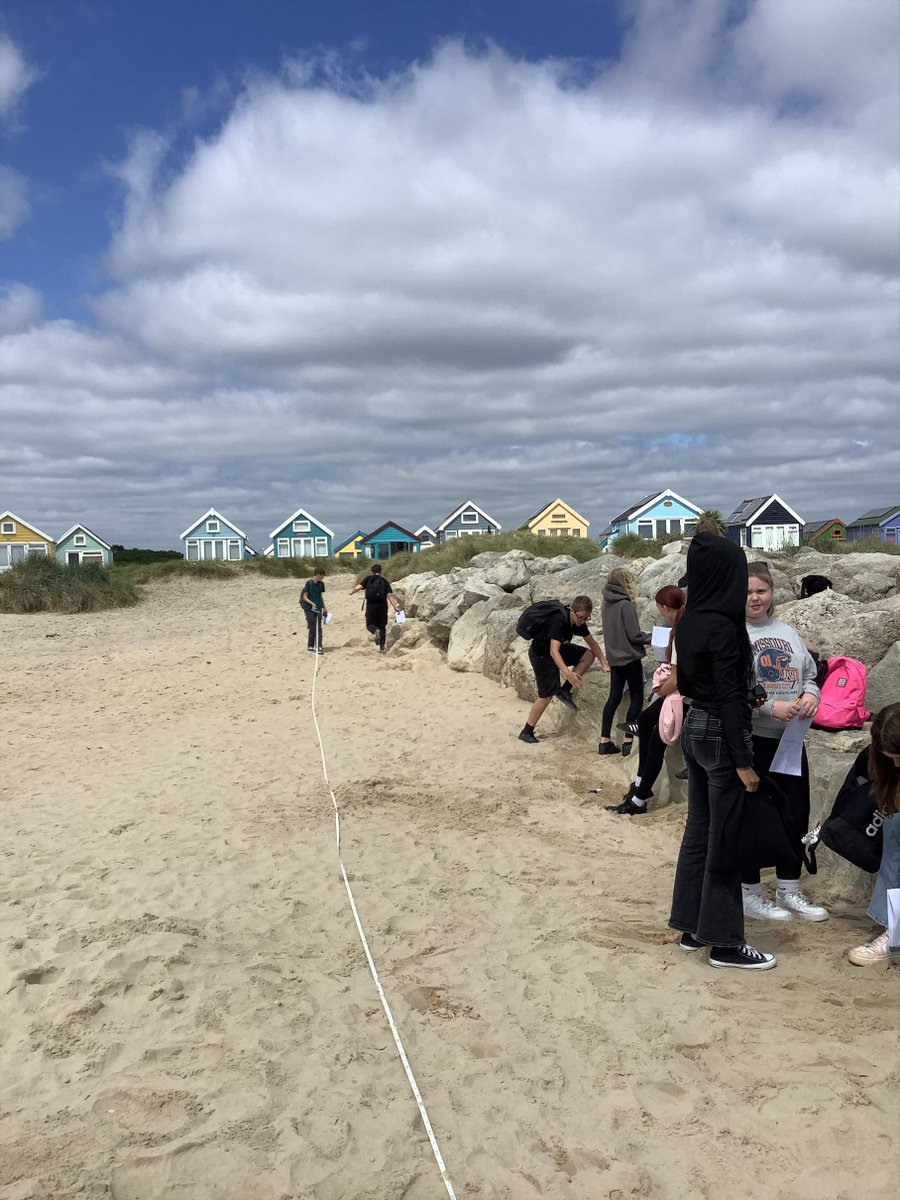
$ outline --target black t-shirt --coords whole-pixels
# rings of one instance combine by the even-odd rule
[[[545,624],[541,633],[532,640],[532,645],[536,654],[550,657],[550,640],[555,640],[563,644],[570,642],[574,636],[585,638],[591,635],[588,625],[573,625],[570,620],[569,609],[564,613],[557,613],[550,617]]]
[[[393,592],[390,584],[382,575],[370,575],[362,581],[362,585],[367,603],[372,604],[386,603],[388,594]]]

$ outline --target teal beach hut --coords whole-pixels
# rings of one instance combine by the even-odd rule
[[[415,534],[393,522],[389,521],[385,523],[364,538],[361,544],[364,556],[373,559],[386,559],[397,553],[418,551],[421,543]]]
[[[276,527],[269,535],[272,541],[272,556],[276,558],[305,558],[320,557],[327,558],[332,556],[334,541],[334,533],[319,520],[301,508]]]
[[[83,524],[75,524],[58,539],[54,553],[55,559],[65,565],[72,566],[92,564],[111,566],[113,560],[112,547]]]

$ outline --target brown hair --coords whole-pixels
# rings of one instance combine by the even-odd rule
[[[695,531],[694,536],[705,533],[717,536],[722,536],[722,530],[716,521],[710,518],[703,518],[697,525]]]
[[[607,586],[614,586],[622,588],[627,594],[629,598],[633,603],[636,599],[637,593],[634,579],[630,572],[625,568],[619,567],[612,570],[609,575],[607,581]]]
[[[773,597],[766,611],[766,615],[771,617],[775,611],[774,594],[774,581],[768,564],[764,561],[759,561],[748,564],[748,583],[750,577],[755,577],[766,583],[773,593]]]
[[[593,604],[591,598],[585,595],[578,595],[572,601],[569,607],[575,612],[582,614],[591,615],[593,610]]]
[[[372,574],[377,575],[382,574],[382,568],[380,564],[374,563],[370,569]]]
[[[674,585],[667,585],[656,592],[654,599],[657,604],[676,611],[669,638],[666,654],[666,661],[671,662],[673,642],[674,642],[675,627],[683,614],[686,597],[682,589]]]
[[[872,739],[869,751],[868,766],[874,797],[880,809],[888,816],[900,812],[900,768],[887,758],[887,754],[900,755],[900,701],[883,707],[872,722]]]

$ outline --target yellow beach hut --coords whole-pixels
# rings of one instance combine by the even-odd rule
[[[54,542],[52,538],[11,512],[7,511],[0,514],[0,571],[6,570],[30,556],[38,554],[48,558],[53,554]]]
[[[587,538],[590,522],[559,497],[536,513],[526,524],[527,530],[536,536],[559,537],[565,536],[583,538]]]
[[[348,558],[355,559],[361,556],[363,552],[361,544],[365,536],[362,530],[357,530],[357,532],[344,540],[338,545],[334,551],[334,557],[339,558]]]

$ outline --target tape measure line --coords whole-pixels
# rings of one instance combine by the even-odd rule
[[[414,1097],[448,1196],[452,1200],[457,1200],[421,1094],[414,1076],[364,932],[350,884],[342,859],[341,848],[340,814],[336,799],[328,777],[324,746],[315,708],[315,695],[320,656],[321,625],[317,623],[315,664],[311,692],[311,711],[319,748],[324,779],[333,807],[335,818],[335,832],[339,866],[352,913],[373,980],[402,1064]]]

